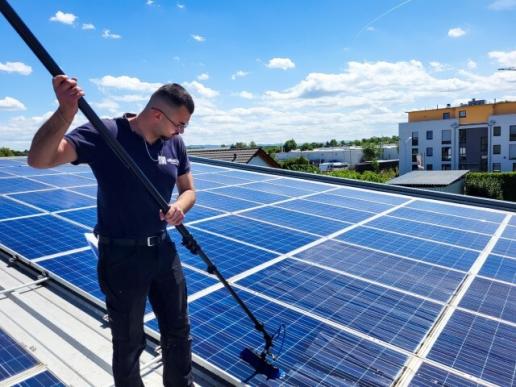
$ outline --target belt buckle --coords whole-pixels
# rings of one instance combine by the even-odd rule
[[[160,241],[159,236],[150,236],[152,237],[147,237],[147,247],[151,247],[157,245],[159,242]],[[153,243],[153,241],[154,239],[155,243]]]

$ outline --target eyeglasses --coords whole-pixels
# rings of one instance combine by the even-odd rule
[[[152,107],[150,108],[159,112],[173,125],[181,132],[188,127],[188,123],[182,124],[177,124],[172,120],[160,109],[155,107]]]

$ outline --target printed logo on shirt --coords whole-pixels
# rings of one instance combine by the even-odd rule
[[[167,162],[174,165],[179,166],[179,160],[170,158],[169,159],[168,157]]]

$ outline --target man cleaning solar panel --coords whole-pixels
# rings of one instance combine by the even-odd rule
[[[29,165],[43,169],[69,162],[74,164],[89,163],[98,181],[98,222],[95,228],[99,243],[98,277],[100,286],[105,295],[113,341],[113,373],[116,386],[142,386],[138,360],[145,347],[143,319],[147,295],[159,322],[164,369],[163,380],[165,385],[176,386],[192,385],[190,326],[187,313],[187,292],[180,261],[176,249],[165,228],[166,224],[175,225],[181,224],[185,214],[195,203],[195,189],[185,146],[180,136],[187,126],[194,109],[194,103],[188,92],[178,84],[166,84],[155,92],[142,112],[104,121],[106,125],[165,198],[170,198],[174,185],[177,185],[179,195],[166,214],[161,211],[141,185],[107,147],[95,128],[88,122],[65,135],[78,109],[78,101],[84,94],[75,79],[63,75],[53,78],[53,86],[60,106],[34,137],[28,158]]]

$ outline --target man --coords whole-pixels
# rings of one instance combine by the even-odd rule
[[[35,134],[28,157],[28,164],[37,168],[48,168],[68,162],[75,164],[88,163],[97,179],[98,185],[97,203],[98,217],[95,233],[99,239],[99,258],[97,270],[100,287],[105,295],[113,341],[113,373],[116,386],[143,386],[139,368],[139,357],[145,346],[143,319],[147,295],[159,322],[164,370],[163,381],[166,386],[188,386],[193,384],[191,370],[191,343],[187,304],[186,286],[177,251],[166,230],[166,224],[175,225],[181,224],[185,214],[195,203],[195,191],[185,146],[180,136],[187,126],[194,109],[193,100],[186,90],[177,84],[167,84],[159,88],[151,97],[143,111],[137,115],[129,114],[110,120],[103,120],[109,130],[118,140],[165,199],[169,199],[176,183],[179,196],[164,215],[142,185],[111,151],[91,124],[82,125],[65,135],[78,109],[78,101],[84,94],[74,78],[61,75],[53,78],[53,85],[60,107]]]

